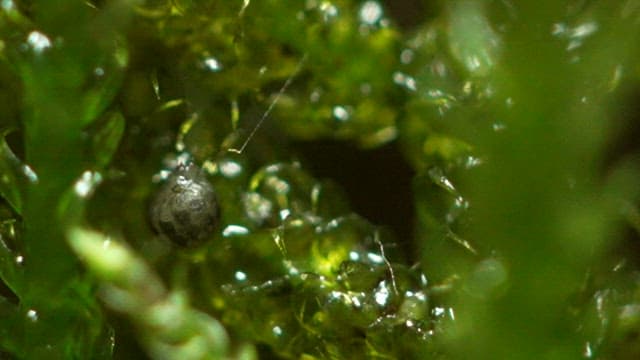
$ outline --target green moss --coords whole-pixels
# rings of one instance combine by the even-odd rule
[[[376,1],[268,1],[162,0],[46,1],[0,1],[0,358],[127,358],[144,356],[174,358],[274,358],[334,359],[493,358],[636,358],[639,325],[636,242],[638,234],[637,149],[612,150],[635,125],[628,98],[637,97],[639,8],[634,0],[621,3],[442,1],[412,29],[404,28]],[[397,141],[414,172],[412,205],[416,212],[413,237],[400,240],[353,211],[341,184],[316,178],[291,144],[322,139],[341,140],[367,150]],[[148,203],[170,171],[186,161],[201,166],[216,191],[221,215],[215,231],[200,245],[184,248],[151,231]],[[393,169],[380,168],[380,177],[395,177]],[[379,204],[390,215],[398,210]]]

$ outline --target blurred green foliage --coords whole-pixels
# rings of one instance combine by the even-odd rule
[[[91,358],[250,359],[255,358],[344,359],[377,358],[634,359],[640,356],[639,210],[637,133],[639,66],[640,1],[408,1],[404,2],[292,0],[238,1],[194,0],[109,0],[75,1],[1,0],[0,5],[0,358]],[[400,240],[351,210],[348,193],[332,181],[315,179],[291,144],[330,138],[351,143],[365,150],[396,142],[413,170],[414,237]],[[203,246],[183,248],[152,232],[148,217],[149,200],[172,169],[187,161],[200,165],[215,188],[222,215],[216,231]],[[394,170],[372,163],[383,177],[394,177]]]

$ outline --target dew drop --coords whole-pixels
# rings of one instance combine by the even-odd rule
[[[102,180],[101,174],[97,172],[93,172],[86,170],[82,175],[80,179],[75,183],[74,188],[76,194],[81,197],[84,198],[91,194],[96,187],[96,186],[100,184]]]
[[[238,281],[245,281],[247,278],[247,274],[241,271],[236,271],[234,275],[235,279]]]
[[[234,236],[245,235],[249,234],[249,231],[246,227],[238,225],[228,225],[223,231],[222,233],[224,237],[229,237]]]
[[[38,320],[38,316],[37,312],[33,309],[29,309],[26,314],[27,319],[28,319],[33,322],[39,321]]]
[[[259,194],[254,192],[246,194],[243,198],[243,204],[245,208],[245,211],[249,217],[254,221],[260,223],[264,221],[270,217],[273,210],[273,205],[270,201]]]
[[[291,213],[292,212],[288,209],[282,209],[279,213],[279,214],[281,220],[286,220],[289,216]]]
[[[288,194],[291,188],[289,184],[285,181],[275,176],[270,176],[265,180],[265,184],[269,187],[276,191],[279,194]]]
[[[370,95],[372,90],[372,88],[370,84],[369,83],[365,83],[360,85],[360,92],[364,95]]]
[[[560,36],[566,33],[567,26],[563,23],[555,23],[552,25],[551,34],[555,36]]]
[[[417,89],[417,85],[416,80],[412,77],[403,73],[399,72],[395,72],[393,76],[394,83],[403,87],[411,91],[416,91]]]
[[[5,11],[10,11],[15,9],[15,6],[13,1],[11,0],[2,0],[2,3],[1,1],[0,5]]]
[[[319,8],[323,15],[323,19],[326,23],[327,22],[338,16],[338,11],[337,7],[330,2],[328,1],[323,1]]]
[[[505,100],[506,107],[507,106],[509,108],[513,107],[514,103],[514,102],[513,98],[509,97]]]
[[[238,163],[234,161],[228,160],[226,160],[220,163],[219,167],[221,174],[228,178],[234,178],[241,174],[242,170],[242,166]]]
[[[432,311],[433,315],[436,317],[440,317],[444,315],[446,310],[444,308],[440,307],[435,307]]]
[[[27,165],[23,165],[22,169],[23,173],[31,183],[37,183],[38,181],[38,177],[36,173]]]
[[[216,58],[212,57],[208,57],[203,62],[206,69],[212,72],[217,72],[223,69],[221,64]]]
[[[272,329],[273,334],[278,337],[282,335],[283,333],[282,329],[278,326],[274,326]]]
[[[311,92],[311,93],[309,97],[310,102],[315,103],[317,103],[320,99],[321,95],[321,91],[318,87]]]
[[[386,281],[381,281],[379,285],[374,294],[374,298],[376,303],[381,306],[385,306],[387,303],[389,299],[390,293],[388,288],[386,285]]]
[[[494,122],[492,125],[492,127],[493,131],[498,132],[504,131],[506,129],[506,125],[504,123],[498,122]]]
[[[367,254],[367,258],[372,262],[376,264],[381,264],[384,262],[384,258],[378,254],[372,253],[371,252]]]
[[[349,120],[350,116],[348,111],[345,107],[341,106],[335,106],[333,109],[333,116],[338,120],[344,122],[348,120]]]
[[[414,326],[414,324],[412,320],[406,320],[405,325],[409,328],[415,327]]]
[[[36,31],[32,31],[27,38],[27,44],[32,48],[34,52],[38,53],[38,54],[51,47],[51,42],[49,38],[44,34],[40,32]]]
[[[405,49],[401,52],[400,56],[400,59],[401,63],[406,64],[408,64],[412,62],[414,58],[414,51],[410,49]]]
[[[581,38],[587,37],[591,35],[597,31],[598,29],[598,24],[595,22],[588,22],[581,24],[572,29],[571,34],[572,37]]]
[[[382,8],[378,2],[374,1],[366,1],[360,9],[359,15],[360,19],[363,23],[368,25],[372,25],[378,22],[381,18],[383,14]]]
[[[585,344],[585,346],[583,354],[586,358],[592,358],[593,356],[593,350],[592,350],[590,342],[587,341]]]

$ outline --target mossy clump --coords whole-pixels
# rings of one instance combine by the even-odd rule
[[[8,0],[0,1],[0,357],[19,358],[230,358],[352,359],[367,358],[495,358],[637,358],[640,323],[637,250],[639,224],[637,147],[625,143],[634,128],[635,111],[626,99],[637,97],[640,9],[633,0],[617,4],[547,0],[535,2],[481,1],[330,1],[104,0],[82,1]],[[301,143],[329,139],[348,143],[363,151],[397,143],[414,174],[411,207],[416,213],[402,239],[355,212],[342,185],[318,178],[296,150]],[[174,177],[189,165],[197,174],[197,185],[209,194],[179,208],[170,228],[161,223],[175,198],[158,205],[157,193],[184,193]],[[375,200],[393,187],[369,193],[372,203],[391,215],[399,210]],[[396,13],[404,3],[420,4],[429,14]],[[394,169],[380,167],[377,177],[396,177]],[[414,19],[412,27],[400,22],[405,16]],[[372,179],[353,173],[362,184]],[[183,223],[197,214],[199,223]],[[379,169],[377,159],[366,166]]]

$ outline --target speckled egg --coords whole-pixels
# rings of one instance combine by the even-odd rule
[[[179,165],[157,192],[151,203],[150,214],[151,223],[155,231],[161,235],[166,237],[179,246],[188,247],[198,246],[211,237],[219,220],[220,212],[215,191],[202,170],[194,164]]]

